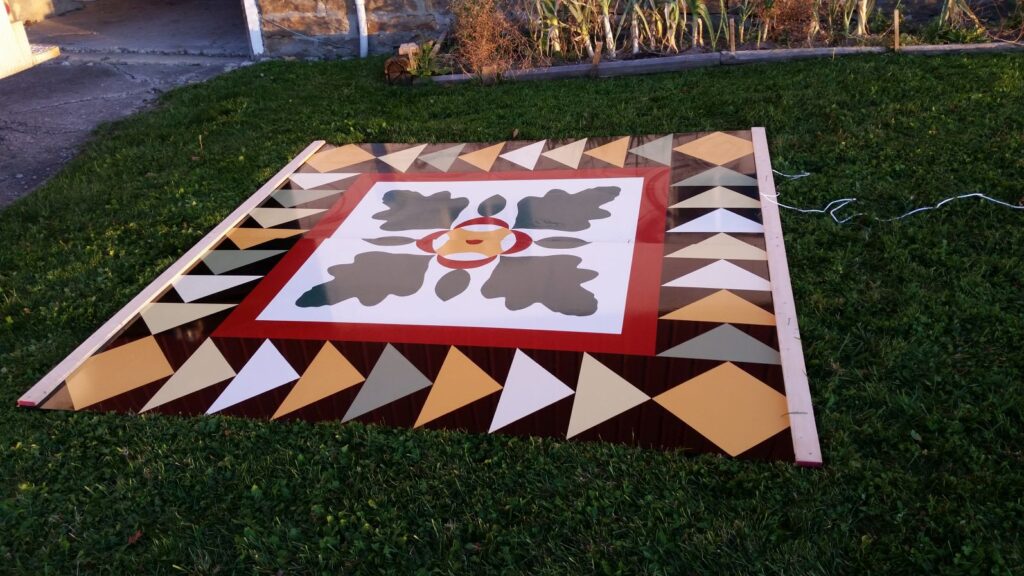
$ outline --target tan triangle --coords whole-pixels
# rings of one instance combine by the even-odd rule
[[[412,164],[420,153],[426,148],[426,144],[415,146],[378,157],[378,160],[382,161],[391,166],[400,172],[405,172]]]
[[[623,167],[629,147],[630,137],[627,136],[585,152],[585,154],[618,167]]]
[[[671,206],[669,208],[760,208],[761,204],[759,200],[720,186],[717,186]]]
[[[587,140],[588,139],[584,138],[543,153],[542,156],[549,158],[574,169],[578,168]]]
[[[660,318],[667,320],[691,321],[757,325],[775,325],[775,316],[770,312],[726,290],[721,290],[711,295],[676,310]]]
[[[212,340],[207,339],[200,346],[156,393],[139,412],[144,412],[226,380],[235,376],[235,372]]]
[[[293,229],[275,229],[253,228],[235,228],[227,233],[228,238],[240,249],[244,250],[264,243],[273,240],[291,237],[305,232],[305,230]]]
[[[68,386],[65,384],[59,387],[57,391],[52,394],[39,408],[50,410],[75,410]]]
[[[298,208],[257,208],[250,211],[250,215],[261,227],[268,228],[325,212],[325,209]]]
[[[484,171],[489,171],[506,143],[503,142],[472,152],[459,156],[460,159]]]
[[[753,153],[752,141],[720,132],[716,132],[677,147],[674,150],[714,164],[722,165]]]
[[[457,348],[451,347],[428,397],[415,424],[418,427],[498,391],[503,387]]]
[[[355,144],[350,144],[315,154],[305,163],[320,172],[328,172],[336,170],[375,158],[376,157]]]
[[[650,397],[638,389],[632,384],[605,366],[588,354],[584,354],[574,402],[567,433],[567,438],[571,438],[583,432],[647,401]]]
[[[736,260],[755,260],[762,261],[767,260],[766,251],[734,237],[724,233],[719,233],[714,236],[710,237],[705,240],[683,248],[668,255],[673,258],[717,259]]]
[[[156,302],[151,304],[141,312],[141,316],[149,330],[154,334],[159,333],[230,308],[237,304],[167,303]]]
[[[272,418],[278,418],[363,382],[366,378],[330,342],[326,342],[289,394],[278,408]]]
[[[154,337],[149,336],[100,353],[90,357],[65,380],[74,406],[79,410],[89,406],[172,375],[173,370]]]

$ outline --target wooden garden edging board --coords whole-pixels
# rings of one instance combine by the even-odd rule
[[[687,54],[631,60],[603,61],[596,65],[588,64],[576,64],[512,71],[501,77],[506,80],[539,80],[587,77],[610,77],[669,72],[722,65],[733,65],[788,61],[817,58],[833,58],[841,56],[871,54],[883,54],[891,51],[888,47],[871,46],[867,47],[836,47],[754,50],[731,52],[726,51],[695,54]],[[997,43],[901,46],[899,52],[914,55],[935,55],[948,54],[1010,52],[1024,49],[1024,45],[1004,42]],[[440,84],[450,84],[471,81],[477,78],[475,74],[462,73],[448,75],[434,76],[429,79]]]

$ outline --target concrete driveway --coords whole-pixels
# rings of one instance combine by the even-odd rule
[[[89,55],[82,54],[62,57],[7,78],[0,79],[0,208],[35,189],[62,168],[78,151],[98,125],[128,116],[150,105],[159,94],[177,86],[200,82],[248,63],[246,59],[184,56],[132,55]]]

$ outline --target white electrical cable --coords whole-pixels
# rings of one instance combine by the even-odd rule
[[[800,179],[812,175],[808,172],[801,172],[798,174],[786,174],[777,170],[773,169],[774,173],[779,175],[790,180]]]
[[[772,195],[762,193],[761,196],[780,207],[806,214],[827,214],[838,224],[843,224],[857,217],[866,215],[859,212],[841,219],[837,216],[837,212],[859,200],[853,197],[833,200],[820,209],[812,208],[802,208],[788,205],[778,202],[779,193]],[[919,213],[937,209],[952,201],[969,198],[977,198],[1015,210],[1024,210],[1024,205],[1015,205],[993,198],[981,193],[968,193],[943,199],[934,205],[916,208],[896,217],[888,218],[872,217],[872,220],[880,222],[891,222],[900,220]],[[797,174],[786,174],[773,169],[773,172],[789,180],[793,180],[810,176],[809,172],[801,172]]]

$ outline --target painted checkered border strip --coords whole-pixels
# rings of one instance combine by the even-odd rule
[[[719,420],[707,421],[701,414],[732,409],[738,419],[761,418],[757,434],[772,436],[786,427],[751,405],[746,413],[721,404],[726,396],[713,391],[731,385],[729,395],[784,406],[776,340],[770,335],[771,298],[762,298],[769,285],[756,183],[749,132],[646,137],[481,144],[415,145],[351,145],[319,149],[291,178],[291,189],[279,185],[184,276],[147,307],[87,363],[102,374],[105,363],[124,365],[131,358],[145,359],[146,369],[119,370],[130,375],[97,394],[73,394],[77,387],[62,386],[42,406],[52,408],[149,410],[211,387],[220,392],[206,403],[210,413],[236,406],[285,384],[295,383],[268,416],[281,417],[365,382],[362,390],[389,389],[386,393],[358,393],[342,419],[361,417],[405,397],[421,393],[419,415],[403,425],[425,425],[491,395],[500,399],[486,431],[500,430],[510,414],[524,417],[560,402],[571,406],[565,431],[549,430],[556,435],[578,436],[644,403],[658,404],[712,439],[715,450],[738,456],[752,446]],[[667,238],[663,316],[659,324],[660,356],[720,364],[656,395],[641,391],[618,371],[591,355],[580,354],[575,390],[537,362],[538,351],[516,351],[504,374],[504,386],[456,347],[434,351],[445,358],[439,370],[418,368],[391,344],[382,349],[374,363],[364,362],[361,371],[331,344],[325,342],[311,363],[301,361],[302,377],[269,340],[250,352],[245,363],[229,362],[206,336],[247,291],[341,194],[351,177],[364,172],[453,172],[664,165],[673,165],[673,189]],[[158,341],[160,334],[183,326],[196,333],[197,345],[171,369],[166,348],[181,345]],[[519,374],[530,374],[532,382],[544,382],[543,374],[550,376],[550,405],[524,405],[516,396],[545,399],[544,390],[521,394]],[[411,388],[371,386],[379,366],[390,379],[416,383]],[[483,383],[472,394],[450,384],[461,380]],[[713,314],[731,306],[740,317],[717,321]],[[688,292],[692,301],[677,308],[678,293]],[[89,371],[86,365],[68,378],[71,383]],[[716,278],[728,279],[728,285],[714,286]],[[326,379],[328,372],[346,377]],[[732,352],[716,356],[714,349]]]

